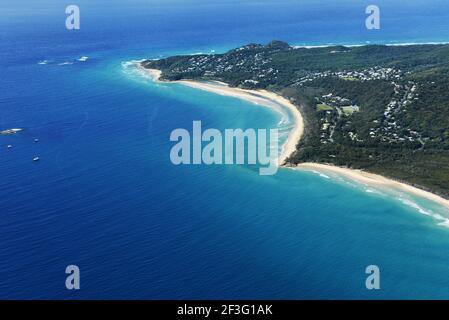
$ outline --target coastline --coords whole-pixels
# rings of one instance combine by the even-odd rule
[[[449,200],[446,199],[438,195],[410,185],[405,183],[396,181],[377,174],[371,173],[361,170],[353,169],[326,164],[312,163],[303,163],[291,168],[308,171],[317,171],[323,173],[333,173],[350,179],[368,186],[379,187],[385,187],[420,197],[437,203],[449,209]]]
[[[291,45],[295,48],[304,48],[308,49],[317,48],[325,48],[338,46],[342,46],[350,48],[361,47],[369,45],[374,45],[393,46],[405,46],[428,45],[445,45],[449,44],[449,42],[447,41],[432,41],[430,42],[408,42],[386,43],[356,43],[350,44],[340,43],[324,44],[308,45],[304,44],[298,45]]]
[[[282,106],[287,108],[294,115],[294,126],[282,148],[282,152],[279,158],[279,166],[295,170],[308,171],[326,173],[332,173],[369,186],[378,187],[385,187],[400,191],[426,199],[439,204],[449,209],[449,200],[431,192],[423,190],[405,183],[396,181],[377,174],[370,173],[365,171],[341,167],[330,164],[308,163],[302,163],[295,166],[285,161],[296,151],[296,146],[301,138],[304,131],[304,123],[303,118],[298,108],[287,99],[276,94],[265,90],[249,90],[237,88],[232,88],[224,83],[217,82],[217,84],[209,83],[203,83],[191,80],[165,81],[160,80],[162,71],[154,69],[147,69],[138,64],[138,68],[148,74],[155,80],[160,82],[175,83],[183,84],[194,88],[227,96],[235,97],[258,104],[263,104],[264,101],[273,101]]]
[[[274,93],[264,90],[251,90],[236,88],[230,88],[227,84],[219,82],[213,83],[205,83],[189,80],[180,80],[178,81],[169,81],[169,83],[176,83],[185,85],[194,88],[206,91],[225,96],[234,97],[271,108],[273,108],[272,103],[274,103],[289,110],[293,117],[293,127],[282,147],[282,152],[278,158],[279,166],[285,166],[287,160],[296,150],[296,146],[301,138],[304,131],[304,123],[303,118],[298,108],[287,99]],[[146,69],[139,65],[140,69],[146,72],[157,81],[164,82],[160,80],[161,72],[160,70],[152,69]]]

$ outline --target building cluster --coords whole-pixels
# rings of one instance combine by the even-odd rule
[[[247,74],[247,80],[243,81],[248,84],[256,84],[264,80],[268,79],[271,81],[275,81],[280,71],[268,65],[272,62],[271,58],[266,57],[267,52],[262,52],[254,54],[249,54],[245,51],[250,48],[242,47],[222,56],[210,55],[198,55],[190,57],[186,63],[173,68],[171,72],[182,74],[195,74],[206,77],[220,77],[221,74],[236,72],[240,74]]]
[[[416,141],[424,145],[423,139],[420,133],[407,128],[403,128],[400,123],[400,121],[407,112],[407,107],[409,106],[415,101],[419,100],[418,85],[412,81],[408,81],[407,83],[401,84],[395,82],[391,82],[394,88],[394,95],[392,99],[385,109],[382,118],[374,121],[369,133],[370,137],[374,139],[379,139],[383,142],[394,143],[407,142],[414,142]]]
[[[386,68],[378,66],[372,68],[368,68],[360,70],[349,71],[345,70],[336,72],[329,71],[319,72],[312,72],[302,77],[296,81],[294,85],[299,86],[303,86],[310,82],[321,78],[332,77],[337,77],[344,80],[351,81],[358,81],[389,80],[399,80],[403,75],[403,71],[392,68]]]
[[[317,111],[321,111],[322,113],[320,120],[321,129],[320,136],[321,143],[325,144],[334,142],[333,135],[334,135],[337,122],[342,121],[350,122],[350,120],[346,118],[354,113],[360,111],[360,107],[356,105],[352,104],[351,100],[346,98],[341,97],[332,93],[329,93],[316,99],[318,103],[317,106]],[[357,133],[349,132],[351,139],[353,140],[362,141],[358,138]]]
[[[359,112],[361,108],[349,99],[330,93],[316,98],[317,108],[320,113],[320,137],[321,143],[325,144],[334,142],[334,134],[338,124],[343,130],[340,134],[355,142],[363,142],[370,139],[388,143],[417,142],[424,144],[423,139],[418,132],[402,127],[400,121],[408,106],[419,99],[418,85],[411,81],[404,81],[404,75],[409,74],[395,68],[378,66],[374,67],[356,70],[314,72],[302,71],[290,85],[300,87],[306,87],[312,81],[328,77],[338,78],[347,81],[359,81],[363,82],[379,80],[391,82],[394,90],[394,95],[378,119],[373,120],[368,133],[357,132],[351,124],[353,114]],[[171,72],[201,77],[219,79],[224,75],[227,79],[234,73],[238,74],[237,79],[246,79],[241,82],[248,87],[256,87],[262,84],[277,83],[280,71],[275,68],[270,54],[279,49],[255,45],[249,45],[231,51],[223,55],[198,55],[192,56],[172,69]]]
[[[372,121],[367,139],[375,139],[387,143],[417,142],[424,146],[425,140],[419,132],[401,126],[401,120],[407,112],[407,108],[414,102],[419,100],[419,93],[418,86],[414,81],[409,81],[401,84],[392,80],[391,84],[394,89],[394,94],[391,101],[387,104],[382,115],[377,119]],[[360,111],[360,107],[356,105],[352,105],[349,99],[343,98],[331,93],[318,98],[317,110],[322,112],[320,120],[321,131],[320,135],[321,143],[325,144],[334,142],[333,136],[338,122],[344,122],[342,128],[348,130],[343,130],[342,134],[353,141],[360,142],[364,142],[364,140],[357,132],[351,131],[351,119],[349,116],[356,112]]]

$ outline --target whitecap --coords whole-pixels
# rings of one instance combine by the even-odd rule
[[[376,189],[373,189],[368,187],[368,188],[365,189],[366,194],[367,193],[370,193],[384,196],[386,195],[380,191]]]
[[[437,213],[433,215],[435,219],[436,218],[438,220],[444,220],[442,221],[448,220],[448,219]]]
[[[122,60],[121,65],[126,68],[130,66],[132,66],[136,63],[133,61],[123,61]]]
[[[449,228],[449,219],[445,219],[445,221],[437,224],[439,225],[440,226],[441,226]]]
[[[287,121],[285,118],[282,118],[278,123],[277,125],[280,126],[288,122]]]
[[[434,216],[433,212],[429,211],[428,211],[424,209],[416,203],[408,199],[406,199],[401,197],[397,199],[399,200],[404,204],[415,209],[422,214],[428,216]]]
[[[433,211],[424,209],[416,203],[412,201],[402,198],[399,199],[405,204],[415,209],[419,212],[424,215],[429,216],[435,219],[443,222],[438,223],[439,226],[448,227],[449,227],[449,219],[438,213],[434,213]]]
[[[314,170],[310,170],[311,172],[318,175],[323,178],[330,179],[330,177],[328,175],[324,174],[321,172]]]

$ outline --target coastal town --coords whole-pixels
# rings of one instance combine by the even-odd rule
[[[449,45],[420,45],[398,46],[372,45],[351,47],[337,46],[309,48],[291,46],[283,41],[273,41],[265,45],[249,44],[221,54],[216,53],[178,56],[154,60],[146,60],[141,63],[142,68],[161,70],[161,79],[166,81],[187,80],[225,83],[231,87],[253,90],[266,90],[286,98],[300,110],[305,122],[305,132],[298,144],[295,153],[287,160],[293,165],[305,162],[325,163],[365,170],[408,182],[434,192],[449,195],[449,190],[445,187],[449,182],[449,174],[436,174],[435,163],[449,165],[449,134],[446,105],[449,93],[445,85],[448,81]]]
[[[333,71],[329,70],[317,72],[302,70],[295,72],[295,78],[285,85],[292,87],[305,88],[317,81],[328,78],[333,78],[353,82],[363,82],[388,81],[394,89],[394,95],[377,119],[372,120],[369,132],[358,132],[351,127],[351,116],[364,108],[352,102],[350,98],[340,96],[333,92],[313,97],[316,101],[316,109],[320,116],[320,140],[322,144],[334,143],[334,134],[337,127],[343,127],[342,135],[354,142],[362,143],[366,140],[374,140],[386,143],[418,142],[423,146],[425,140],[419,132],[411,129],[404,129],[398,121],[403,113],[407,113],[407,106],[419,99],[418,86],[414,82],[403,79],[411,73],[392,67],[385,67],[377,65],[372,67],[350,70]],[[203,54],[188,56],[184,64],[178,64],[169,70],[168,77],[194,78],[199,76],[204,79],[223,80],[227,78],[228,74],[239,73],[241,81],[235,85],[247,88],[257,88],[278,82],[281,72],[276,66],[271,55],[281,52],[296,50],[281,41],[274,41],[267,46],[252,44],[240,47],[222,55],[215,54],[207,55]],[[343,50],[334,50],[328,50],[332,55],[349,53],[351,49]]]
[[[401,123],[402,116],[407,112],[407,107],[419,99],[418,87],[416,83],[411,81],[400,84],[401,79],[396,73],[395,80],[390,83],[394,90],[394,95],[391,100],[385,107],[384,111],[378,119],[374,119],[369,130],[369,134],[362,139],[359,134],[349,129],[342,131],[343,135],[347,135],[352,141],[359,142],[364,142],[364,139],[375,140],[379,140],[385,143],[417,142],[424,146],[426,138],[423,138],[421,133],[402,126]],[[333,137],[336,127],[339,122],[344,123],[343,128],[350,128],[351,120],[351,116],[356,112],[360,111],[361,107],[352,103],[350,99],[344,98],[330,93],[315,99],[317,102],[317,112],[320,113],[321,132],[320,137],[323,144],[334,142]],[[373,78],[371,78],[364,73],[359,73],[358,75],[364,74],[360,81],[365,81],[378,80],[378,72],[372,72]],[[346,72],[339,75],[346,79],[347,73],[354,77],[355,72]],[[389,72],[382,75],[382,80],[390,80],[388,77]]]

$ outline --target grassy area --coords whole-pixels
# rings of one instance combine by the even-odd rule
[[[356,108],[355,108],[351,106],[346,106],[341,108],[344,114],[345,113],[346,115],[350,115],[357,111]]]
[[[361,81],[357,78],[353,77],[344,77],[341,79],[348,81]]]
[[[330,106],[325,104],[317,104],[316,109],[318,112],[323,111],[332,111],[333,109],[334,108]]]

